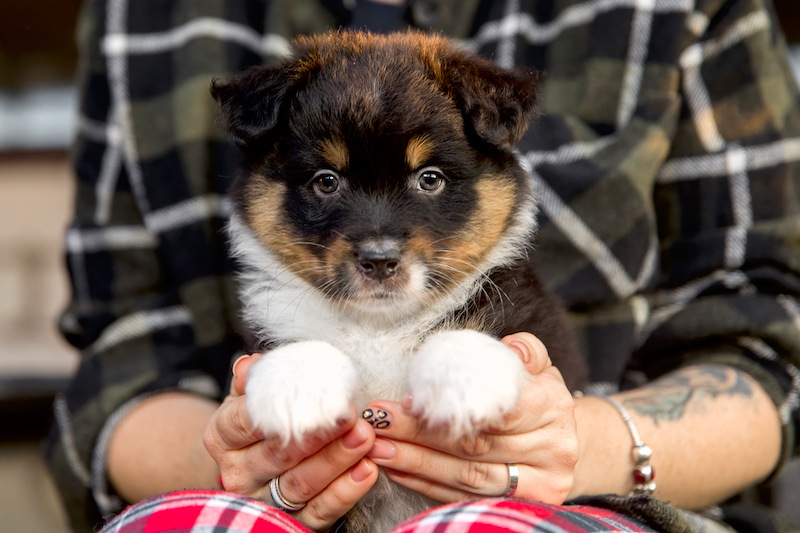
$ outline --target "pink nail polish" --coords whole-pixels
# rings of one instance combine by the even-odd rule
[[[354,481],[359,483],[365,480],[372,474],[372,470],[366,460],[362,459],[351,471],[351,477]]]
[[[404,410],[409,411],[411,411],[413,407],[413,398],[411,394],[410,393],[406,393],[403,398],[401,402],[401,406]]]
[[[520,342],[513,341],[509,344],[520,352],[522,360],[525,364],[530,363],[532,355],[527,344]]]
[[[353,428],[343,437],[342,442],[345,447],[349,449],[354,449],[362,445],[369,438],[364,432],[361,426],[357,425]]]
[[[397,450],[394,444],[387,440],[378,438],[376,439],[372,449],[367,454],[368,457],[375,459],[393,459],[397,454]]]
[[[238,358],[235,361],[232,366],[232,373],[234,378],[238,377],[237,376],[236,372],[236,368],[240,361],[241,361],[246,358],[251,357],[250,355],[243,355]]]

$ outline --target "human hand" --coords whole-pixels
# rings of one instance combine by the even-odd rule
[[[413,399],[407,397],[400,403],[381,400],[370,403],[370,409],[386,411],[389,425],[375,423],[376,442],[367,456],[385,469],[391,480],[441,503],[446,503],[479,497],[501,497],[507,495],[509,479],[508,463],[516,463],[519,469],[519,482],[514,497],[559,504],[566,498],[573,484],[573,474],[579,455],[573,400],[558,369],[553,366],[542,342],[529,333],[518,333],[504,338],[502,342],[516,351],[528,370],[528,377],[515,409],[506,415],[500,423],[480,428],[476,434],[452,440],[446,428],[429,428],[414,414]]]
[[[272,503],[268,482],[279,475],[279,489],[285,500],[298,503],[307,502],[306,506],[291,515],[312,530],[326,530],[350,509],[370,489],[377,479],[378,467],[364,455],[373,447],[375,435],[369,424],[357,415],[352,405],[350,417],[331,430],[306,436],[302,442],[291,441],[285,448],[277,436],[266,437],[254,427],[247,412],[244,392],[249,368],[261,355],[241,357],[234,365],[234,376],[229,394],[212,417],[204,433],[204,443],[208,452],[219,465],[222,483],[226,490]]]

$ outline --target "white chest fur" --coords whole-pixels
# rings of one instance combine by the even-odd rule
[[[336,308],[317,291],[292,273],[254,238],[249,229],[233,218],[231,229],[236,254],[243,263],[245,319],[262,339],[271,339],[279,345],[251,367],[246,391],[248,411],[253,422],[267,435],[278,435],[287,443],[319,429],[331,427],[350,412],[350,402],[360,409],[374,399],[400,400],[407,391],[413,395],[415,409],[423,419],[434,425],[447,424],[454,438],[472,431],[478,422],[496,421],[515,406],[526,371],[515,353],[493,338],[478,332],[466,330],[447,331],[439,326],[453,309],[463,304],[474,289],[474,284],[468,284],[433,306],[416,313],[392,316],[386,313],[353,315]],[[382,477],[359,508],[381,508],[381,514],[367,520],[368,527],[372,532],[386,531],[399,522],[431,505],[424,497],[408,493]],[[430,333],[437,325],[441,331]]]

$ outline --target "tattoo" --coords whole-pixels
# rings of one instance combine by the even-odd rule
[[[627,392],[621,400],[626,407],[640,414],[651,418],[657,425],[660,420],[678,420],[683,417],[690,402],[693,407],[705,410],[705,401],[723,395],[741,395],[748,398],[752,397],[753,391],[751,384],[746,380],[742,371],[726,366],[709,364],[690,367],[676,371],[636,390]]]

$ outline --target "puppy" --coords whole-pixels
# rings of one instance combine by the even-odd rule
[[[580,386],[587,374],[557,301],[538,283],[528,252],[535,226],[536,203],[529,179],[513,152],[534,111],[537,95],[536,76],[524,70],[505,70],[438,37],[413,32],[386,36],[358,32],[330,34],[296,40],[291,58],[276,66],[258,66],[223,83],[215,81],[211,92],[219,103],[223,125],[244,155],[245,168],[232,189],[235,212],[228,226],[235,253],[242,266],[244,316],[269,351],[250,371],[246,394],[251,419],[267,435],[279,435],[285,442],[333,425],[348,414],[351,401],[361,407],[378,398],[398,401],[410,392],[415,412],[430,425],[448,427],[453,438],[471,433],[479,424],[497,422],[514,407],[526,375],[520,359],[497,339],[512,332],[529,331],[541,339],[572,390]],[[385,531],[433,503],[382,479],[349,516],[348,530]]]

